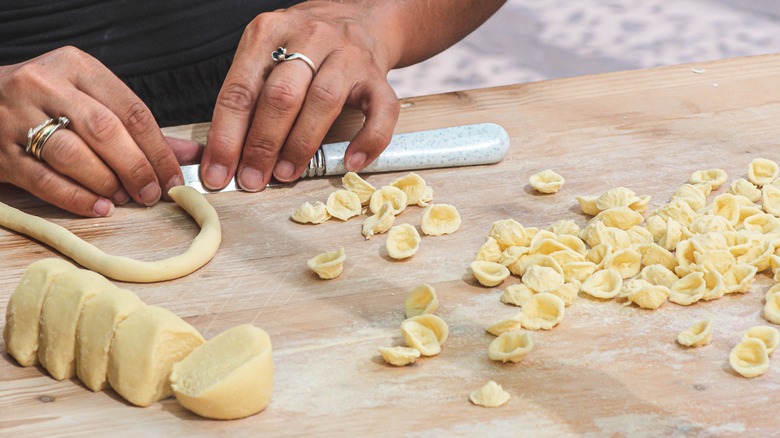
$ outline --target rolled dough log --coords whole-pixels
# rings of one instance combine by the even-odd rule
[[[221,242],[221,227],[217,213],[204,197],[195,189],[185,186],[177,186],[169,189],[169,194],[174,201],[196,220],[201,229],[187,250],[182,254],[161,260],[149,262],[107,254],[93,245],[84,241],[63,227],[36,216],[30,215],[0,202],[0,225],[26,235],[48,245],[77,262],[84,267],[116,280],[141,283],[163,281],[177,278],[190,274],[204,265],[213,258]]]
[[[271,342],[267,333],[261,329],[249,324],[234,327],[220,334],[194,350],[189,356],[174,365],[171,377],[172,388],[179,402],[186,408],[203,417],[218,419],[236,419],[255,414],[263,410],[270,401],[273,385],[273,367]]]
[[[146,407],[158,400],[171,396],[172,392],[169,377],[173,364],[185,358],[191,351],[205,341],[196,329],[168,310],[155,306],[144,306],[132,313],[124,320],[118,324],[109,352],[108,371],[107,375],[109,383],[116,392],[130,402],[138,406]]]
[[[96,295],[102,292],[116,288],[114,284],[101,275],[85,269],[67,270],[56,277],[43,303],[40,319],[40,331],[38,357],[40,363],[57,381],[76,376],[76,333],[83,306]]]
[[[86,387],[94,391],[102,391],[106,386],[108,357],[110,345],[114,335],[117,325],[133,312],[145,305],[139,297],[130,291],[125,289],[117,288],[100,293],[86,303],[78,323],[77,341],[76,374]]]
[[[43,303],[53,281],[59,274],[68,270],[76,270],[75,266],[65,260],[54,258],[48,258],[34,262],[28,266],[9,300],[6,311],[6,322],[3,332],[3,337],[7,351],[21,366],[28,366],[36,364],[39,344],[39,320]]]

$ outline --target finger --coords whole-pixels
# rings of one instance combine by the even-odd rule
[[[319,147],[330,127],[341,111],[347,98],[349,91],[348,86],[343,79],[342,67],[335,67],[336,63],[331,63],[326,59],[311,83],[305,98],[301,111],[284,143],[273,171],[273,175],[277,180],[286,182],[295,180],[305,171],[310,159]]]
[[[256,106],[260,91],[273,65],[271,54],[276,47],[274,34],[277,25],[274,21],[275,13],[267,13],[259,16],[248,25],[240,41],[232,64],[217,98],[211,126],[209,130],[201,166],[201,180],[205,187],[214,190],[224,188],[235,173]]]
[[[246,139],[237,173],[238,184],[246,191],[254,191],[263,190],[270,179],[279,153],[303,105],[306,92],[312,79],[312,72],[308,65],[299,60],[280,62],[274,68],[262,88],[251,127]]]
[[[168,144],[177,159],[179,165],[186,165],[195,164],[201,161],[203,150],[203,145],[195,141],[170,137],[165,137]]]
[[[345,152],[345,162],[347,170],[355,172],[359,171],[376,159],[379,155],[389,144],[400,113],[400,105],[396,95],[391,86],[385,80],[376,80],[360,84],[354,92],[356,99],[366,117],[363,126],[358,132],[350,143]]]
[[[112,199],[114,203],[121,204],[128,201],[128,195],[122,187],[120,182],[116,176],[94,152],[72,131],[65,129],[59,129],[49,137],[41,151],[41,159],[59,173],[68,177],[75,182],[80,184],[95,194]]]
[[[44,201],[70,212],[87,217],[102,217],[111,216],[114,210],[114,204],[108,199],[95,194],[55,171],[47,165],[26,154],[21,146],[16,161],[18,166],[11,183],[25,190]]]

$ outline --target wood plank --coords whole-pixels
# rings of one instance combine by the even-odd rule
[[[5,352],[0,361],[0,431],[28,436],[99,433],[322,435],[332,434],[391,435],[411,434],[516,436],[521,433],[537,436],[598,434],[707,435],[769,435],[777,433],[776,396],[780,390],[780,364],[775,356],[766,376],[750,380],[736,376],[727,365],[728,353],[746,328],[761,323],[762,295],[772,281],[762,274],[752,293],[684,307],[667,304],[655,313],[580,297],[553,331],[532,333],[537,348],[519,365],[491,363],[485,352],[492,337],[483,331],[488,324],[518,311],[499,302],[500,292],[517,278],[491,289],[477,285],[467,268],[494,220],[513,218],[527,226],[544,227],[558,219],[571,218],[584,225],[588,218],[580,213],[574,197],[623,186],[653,197],[653,209],[694,171],[717,166],[726,170],[730,180],[745,175],[750,159],[761,156],[780,161],[776,140],[780,137],[780,56],[762,56],[558,80],[405,99],[397,133],[480,122],[499,122],[509,133],[513,144],[506,159],[498,165],[419,171],[434,189],[435,201],[455,204],[464,220],[461,229],[451,236],[423,237],[420,252],[405,263],[390,260],[384,250],[385,235],[363,240],[360,219],[305,227],[288,220],[290,212],[304,201],[324,200],[341,183],[338,178],[310,179],[259,194],[231,193],[207,195],[222,219],[224,239],[217,256],[201,270],[180,280],[148,285],[123,284],[148,303],[166,307],[189,321],[208,338],[236,324],[253,323],[268,331],[274,343],[275,389],[270,407],[259,415],[233,422],[205,421],[185,411],[172,398],[145,409],[130,407],[111,391],[94,395],[75,381],[56,382],[38,368],[19,368]],[[180,253],[197,231],[196,225],[174,205],[119,207],[111,219],[77,219],[4,185],[0,200],[63,225],[108,252],[149,260]],[[450,324],[451,336],[440,355],[400,369],[384,365],[375,348],[402,343],[399,326],[403,318],[403,300],[412,288],[425,281],[434,285],[441,299],[440,315]],[[0,314],[27,264],[56,253],[14,233],[0,230],[0,247],[5,265],[0,271]],[[306,259],[342,245],[347,251],[345,273],[334,281],[321,281],[306,269]],[[677,333],[701,318],[712,318],[715,329],[714,343],[704,348],[685,351],[674,342]],[[467,402],[468,393],[490,379],[500,382],[513,396],[508,405],[497,409],[478,408]],[[537,195],[528,187],[528,176],[549,167],[568,181],[557,195]],[[356,130],[361,116],[353,112],[343,114],[327,141],[347,140]],[[205,125],[170,131],[177,135],[204,139]],[[396,220],[418,225],[421,209],[412,206]],[[400,174],[377,174],[366,177],[373,185],[382,186]]]

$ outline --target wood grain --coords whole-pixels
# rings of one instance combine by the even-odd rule
[[[363,240],[360,219],[305,227],[288,220],[291,211],[305,201],[324,200],[340,183],[340,178],[312,179],[256,194],[224,193],[207,196],[222,219],[224,241],[214,260],[195,273],[179,280],[149,285],[120,284],[139,294],[144,301],[171,309],[209,337],[240,323],[253,323],[268,331],[273,342],[276,373],[273,400],[266,411],[247,419],[228,422],[207,421],[190,414],[171,398],[145,409],[131,407],[111,391],[93,394],[76,381],[56,382],[38,368],[21,368],[4,352],[0,364],[0,432],[24,436],[81,435],[92,433],[259,435],[464,435],[507,436],[615,435],[765,436],[777,433],[777,395],[780,390],[780,362],[774,357],[769,373],[757,379],[739,378],[728,367],[728,352],[747,328],[761,323],[762,296],[771,281],[762,274],[752,293],[684,307],[668,304],[653,312],[580,297],[560,325],[550,332],[533,332],[536,349],[516,366],[493,363],[487,357],[487,325],[519,310],[499,303],[500,292],[516,278],[494,289],[478,286],[467,269],[493,220],[513,218],[527,226],[544,227],[559,219],[571,218],[584,225],[574,196],[599,193],[621,185],[653,198],[652,210],[695,170],[720,166],[733,179],[745,175],[750,159],[761,156],[780,161],[777,144],[780,133],[780,56],[762,56],[558,80],[405,99],[397,133],[479,122],[499,122],[510,134],[512,146],[506,160],[496,165],[419,172],[434,189],[434,201],[455,204],[464,220],[461,229],[451,236],[423,237],[420,251],[409,261],[397,262],[385,255],[383,235]],[[120,207],[110,219],[77,219],[4,185],[0,200],[60,224],[109,253],[155,260],[182,252],[198,229],[174,204]],[[384,365],[375,348],[399,344],[404,298],[422,281],[435,285],[442,306],[438,312],[450,325],[451,335],[440,355],[400,369]],[[0,231],[4,267],[0,271],[0,313],[28,263],[55,253],[17,234]],[[342,277],[324,282],[306,269],[307,258],[343,245],[348,257]],[[700,318],[712,318],[715,334],[711,346],[688,351],[675,344],[676,334]],[[492,378],[513,395],[508,405],[497,409],[476,408],[467,401],[468,394]],[[538,195],[529,188],[528,176],[550,167],[567,179],[557,195]],[[329,135],[328,141],[348,139],[358,128],[360,114],[346,113]],[[420,209],[412,206],[396,220],[419,225]],[[203,139],[206,126],[171,131],[179,135]],[[366,178],[379,187],[399,175],[377,173]]]

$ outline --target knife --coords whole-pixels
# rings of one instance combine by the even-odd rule
[[[360,172],[361,174],[372,173],[491,164],[502,161],[509,147],[509,136],[502,127],[494,123],[480,123],[394,135],[386,149],[369,165]],[[349,141],[322,145],[315,153],[301,178],[320,176],[344,175],[347,171],[344,162],[344,155]],[[199,176],[200,165],[181,166],[186,186],[192,187],[205,194],[214,192],[202,186]],[[230,191],[241,190],[233,178],[228,185],[220,191]],[[273,183],[268,186],[280,184]]]

